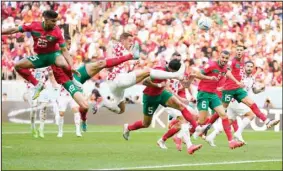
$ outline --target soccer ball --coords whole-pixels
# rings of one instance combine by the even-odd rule
[[[210,18],[206,17],[201,17],[198,21],[198,27],[203,30],[209,30],[211,28],[212,24],[212,20]]]

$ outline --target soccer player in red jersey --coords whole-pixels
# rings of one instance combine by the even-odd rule
[[[35,56],[31,56],[23,59],[19,61],[15,64],[15,69],[23,78],[32,83],[36,87],[33,98],[34,100],[38,97],[40,92],[43,88],[43,83],[38,82],[35,78],[31,73],[29,69],[32,68],[40,68],[49,66],[54,64],[59,67],[63,68],[67,74],[72,80],[72,72],[78,73],[72,69],[72,58],[70,58],[68,51],[65,47],[66,45],[60,29],[56,24],[57,19],[58,15],[55,11],[51,10],[47,10],[42,13],[43,18],[43,22],[33,22],[29,24],[25,24],[21,26],[7,29],[2,31],[2,35],[6,35],[21,32],[31,32],[34,42],[34,50],[36,54]]]
[[[229,78],[233,80],[236,84],[241,85],[241,83],[234,78],[232,74],[229,71],[227,67],[227,63],[231,54],[227,51],[225,50],[221,52],[221,54],[220,59],[217,61],[213,61],[209,63],[209,65],[205,67],[206,68],[200,72],[203,74],[209,76],[216,76],[218,79],[218,81],[205,80],[201,80],[198,86],[197,105],[197,107],[199,111],[199,115],[198,124],[200,125],[204,125],[207,118],[208,108],[209,107],[213,110],[218,113],[222,120],[222,125],[228,139],[230,148],[233,149],[239,147],[240,147],[245,144],[244,143],[233,140],[231,129],[228,118],[222,105],[221,102],[216,93],[216,90],[219,82],[225,75]],[[195,138],[199,136],[201,132],[197,130],[193,135]]]
[[[222,101],[224,108],[227,108],[230,102],[233,98],[239,102],[240,103],[241,102],[247,105],[258,118],[259,118],[266,124],[267,128],[271,128],[272,126],[276,125],[281,121],[279,120],[274,120],[276,119],[271,120],[266,117],[266,115],[261,112],[257,105],[248,95],[247,91],[246,91],[238,84],[237,84],[232,80],[228,78],[224,85],[224,90],[222,91],[223,95],[222,97]],[[247,48],[242,45],[238,45],[236,49],[236,56],[232,61],[231,67],[230,68],[232,75],[236,78],[238,82],[241,82],[244,78],[245,73],[244,69],[245,63],[243,55],[243,51]]]
[[[129,139],[129,135],[130,131],[132,131],[143,128],[148,128],[151,123],[153,115],[157,108],[160,104],[163,106],[167,107],[167,106],[181,111],[184,117],[192,126],[195,131],[197,124],[192,115],[188,110],[184,104],[172,94],[164,89],[164,85],[160,85],[165,82],[167,78],[151,80],[149,76],[148,78],[144,80],[144,84],[146,87],[143,92],[143,112],[144,116],[143,120],[138,121],[130,125],[124,123],[124,128],[123,137],[127,140]],[[172,59],[167,66],[157,67],[153,69],[164,71],[174,72],[178,71],[181,65],[180,60],[176,59]],[[166,134],[163,138],[161,143],[165,146],[164,142],[180,130],[173,127]]]

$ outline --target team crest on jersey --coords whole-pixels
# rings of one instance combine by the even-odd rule
[[[240,64],[236,64],[236,68],[241,68]]]
[[[51,42],[55,40],[56,38],[52,36],[48,35],[47,34],[46,39],[50,42]]]

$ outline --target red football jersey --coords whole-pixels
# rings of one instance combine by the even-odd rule
[[[218,63],[218,61],[213,61],[209,62],[209,63],[207,67],[206,67],[202,70],[202,74],[209,76],[215,76],[219,79],[218,81],[212,80],[201,80],[198,86],[198,90],[201,91],[212,93],[216,93],[216,90],[218,86],[219,80],[223,79],[227,71],[227,66],[221,67]]]
[[[25,24],[21,26],[19,26],[19,30],[22,32],[31,32],[34,42],[34,51],[38,54],[44,54],[54,52],[60,50],[59,46],[62,47],[63,47],[66,45],[60,29],[58,26],[55,26],[53,30],[47,30],[49,31],[44,30],[43,24],[45,24],[42,22],[33,22],[29,24]]]
[[[232,75],[240,82],[241,82],[245,73],[244,68],[245,63],[243,58],[239,59],[235,57],[232,61],[230,68],[231,70]],[[232,90],[240,88],[240,86],[238,85],[233,81],[230,79],[228,77],[224,85],[224,90]]]
[[[143,93],[150,96],[156,96],[161,94],[164,89],[164,87],[160,88],[156,87],[152,87],[148,86],[144,89]],[[166,66],[162,66],[158,67],[154,67],[153,69],[166,71],[167,70]],[[152,81],[154,82],[152,83],[160,83],[165,81],[167,80],[160,80],[156,79]]]

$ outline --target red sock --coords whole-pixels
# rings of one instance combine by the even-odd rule
[[[233,120],[232,123],[232,125],[235,133],[238,129],[238,125],[237,120]]]
[[[169,127],[168,125],[169,129],[171,128],[176,124],[180,122],[178,119],[174,119],[169,123]]]
[[[135,130],[143,128],[145,128],[143,125],[143,121],[139,120],[141,121],[137,121],[131,125],[128,126],[128,130],[132,131]]]
[[[222,119],[222,122],[223,128],[227,137],[228,141],[231,141],[233,139],[232,136],[231,129],[228,118],[224,118],[226,119]]]
[[[35,77],[34,77],[29,69],[18,69],[20,70],[16,70],[23,78],[31,83],[35,86],[39,83],[38,82]]]
[[[79,110],[81,116],[81,120],[84,121],[88,120],[87,119],[87,111],[89,110],[85,109],[82,109],[84,108],[80,107]]]
[[[204,123],[204,125],[208,124],[210,122],[210,118],[207,118]]]
[[[256,104],[257,103],[255,103],[251,105],[250,108],[256,116],[262,120],[263,121],[265,121],[267,118],[260,110]]]
[[[109,68],[120,64],[126,61],[133,59],[133,57],[130,53],[129,55],[118,57],[120,58],[114,58],[106,59],[106,68]]]
[[[179,128],[172,127],[171,129],[170,129],[163,135],[162,140],[165,141],[169,138],[173,136],[175,134],[181,129]]]
[[[219,117],[219,115],[215,112],[211,117],[208,123],[211,124],[213,124]]]
[[[193,115],[186,109],[188,108],[184,108],[181,112],[182,112],[182,114],[187,121],[190,122],[190,123],[192,126],[194,130],[197,126],[197,122],[193,119]]]

